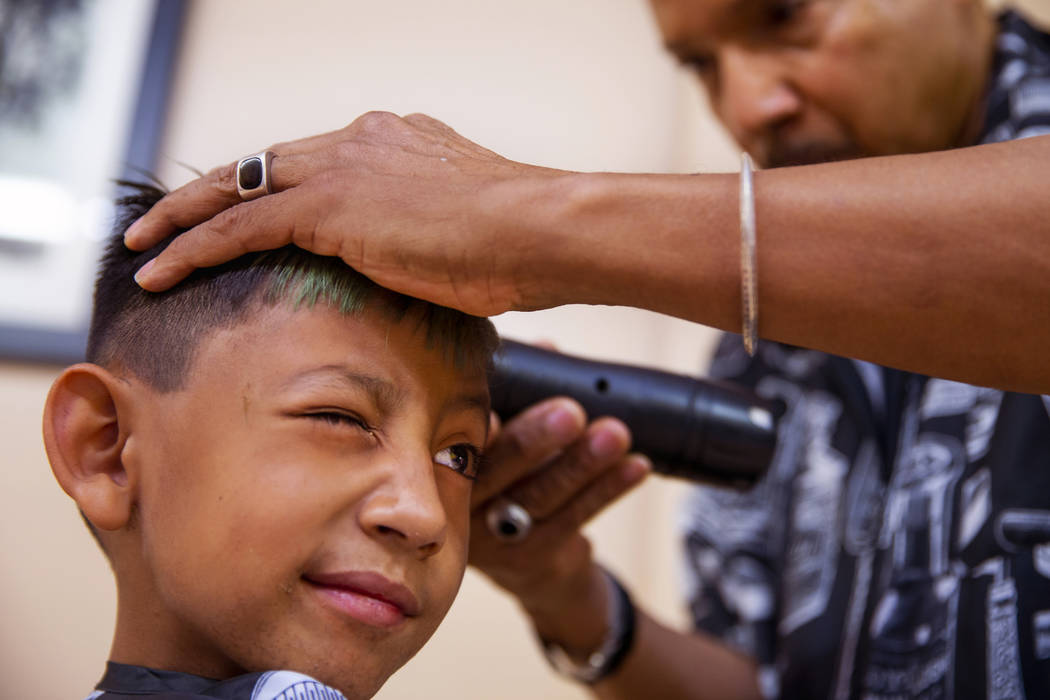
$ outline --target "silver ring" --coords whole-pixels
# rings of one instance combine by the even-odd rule
[[[238,194],[243,201],[249,201],[264,195],[272,193],[271,172],[271,164],[275,155],[270,149],[257,154],[246,157],[238,161],[236,169],[236,181]]]
[[[488,509],[486,513],[486,524],[491,533],[498,539],[510,543],[518,542],[527,537],[533,527],[533,519],[526,509],[518,503],[506,498],[501,498],[494,502]]]

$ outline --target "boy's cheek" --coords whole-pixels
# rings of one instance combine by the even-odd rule
[[[449,522],[457,522],[463,518],[469,521],[471,496],[475,482],[449,468],[442,466],[437,468],[435,476]]]
[[[469,492],[463,503],[449,514],[449,530],[443,553],[446,557],[444,562],[448,567],[448,572],[444,578],[448,583],[450,593],[449,605],[458,590],[463,578],[467,564],[469,548],[470,527]]]

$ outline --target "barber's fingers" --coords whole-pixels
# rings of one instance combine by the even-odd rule
[[[332,148],[352,138],[362,120],[368,118],[367,114],[359,117],[341,128],[319,134],[283,142],[274,145],[269,148],[277,154],[286,155],[304,154]],[[392,113],[390,117],[397,118]]]
[[[616,466],[626,455],[630,445],[630,434],[627,428],[621,421],[611,418],[602,418],[593,422],[586,430],[583,437],[544,467],[507,489],[503,495],[525,508],[534,519],[544,519],[561,509],[594,481]]]
[[[146,250],[181,229],[189,229],[242,202],[237,189],[237,162],[218,167],[169,193],[129,228],[124,237],[125,245],[134,250]],[[308,177],[331,165],[330,160],[317,152],[305,153],[280,153],[276,151],[270,167],[272,191],[279,192],[298,186]]]
[[[651,461],[643,455],[631,454],[619,461],[614,468],[608,470],[551,516],[541,521],[539,527],[534,532],[542,537],[549,537],[553,539],[564,538],[578,531],[592,518],[642,482],[652,470]]]
[[[652,465],[648,458],[639,454],[631,454],[618,461],[609,469],[579,491],[556,512],[545,518],[534,518],[532,529],[524,539],[510,543],[498,538],[489,531],[484,507],[475,511],[472,521],[470,554],[472,564],[501,579],[504,586],[513,589],[513,581],[521,578],[530,579],[532,570],[541,571],[552,566],[560,568],[554,561],[564,554],[562,548],[586,543],[579,532],[584,525],[603,510],[642,482],[652,470]],[[590,558],[589,551],[569,557],[577,563]]]
[[[485,451],[486,466],[472,489],[472,505],[478,506],[529,474],[541,468],[553,457],[573,443],[583,434],[586,424],[586,416],[579,403],[567,398],[555,398],[534,405],[506,423],[491,439]]]
[[[464,138],[442,122],[422,114],[413,114],[403,118],[388,112],[370,112],[362,115],[343,128],[322,134],[274,145],[269,148],[275,155],[270,168],[272,190],[278,192],[297,187],[309,178],[323,172],[348,167],[366,169],[375,153],[384,152],[393,160],[396,151],[434,157],[458,155],[500,157],[496,154]],[[234,206],[242,204],[237,189],[237,161],[216,168],[168,194],[125,233],[125,245],[134,250],[146,250],[181,229],[189,229]]]
[[[420,113],[414,113],[404,116],[402,121],[422,133],[431,136],[434,144],[438,144],[451,151],[474,157],[492,158],[503,160],[502,156],[464,137],[447,124],[428,115]]]
[[[441,135],[449,137],[455,137],[459,139],[464,139],[454,129],[445,123],[430,116],[422,113],[411,113],[403,117],[403,120],[419,130],[429,132],[436,135]]]
[[[343,241],[335,232],[340,227],[321,227],[321,218],[333,208],[328,188],[294,188],[271,195],[224,210],[176,238],[163,252],[140,269],[135,280],[146,290],[156,292],[168,289],[198,268],[210,267],[251,252],[275,249],[291,243],[320,255],[338,255]]]
[[[237,186],[237,161],[220,166],[168,194],[125,233],[125,245],[134,250],[146,250],[180,229],[192,228],[228,208],[241,204]],[[275,155],[270,167],[272,191],[279,192],[297,186],[309,177],[327,169],[338,168],[355,155],[340,147],[381,131],[392,132],[391,126],[400,120],[394,114],[375,112],[363,115],[341,129],[274,145],[269,148]]]

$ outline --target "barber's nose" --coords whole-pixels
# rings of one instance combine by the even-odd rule
[[[800,113],[802,106],[801,96],[787,79],[785,66],[778,56],[758,54],[739,47],[726,47],[719,59],[719,110],[730,131],[746,146],[770,129],[786,122]]]
[[[448,518],[438,489],[432,455],[421,451],[417,453],[402,453],[393,457],[384,467],[386,472],[381,481],[367,498],[360,512],[360,521],[363,529],[372,536],[412,551],[421,559],[432,556],[442,549],[447,537]]]

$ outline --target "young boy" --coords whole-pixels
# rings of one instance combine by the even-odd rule
[[[123,201],[123,217],[99,273],[86,363],[70,367],[57,379],[48,397],[44,419],[45,444],[56,480],[76,502],[114,569],[118,594],[117,620],[107,671],[90,698],[239,698],[258,700],[368,698],[426,642],[450,606],[465,569],[471,484],[489,425],[486,367],[497,340],[490,322],[395,294],[373,284],[338,261],[290,248],[245,257],[205,271],[163,295],[143,292],[132,274],[164,246],[139,254],[123,248],[122,231],[163,195],[155,189],[143,188]]]

